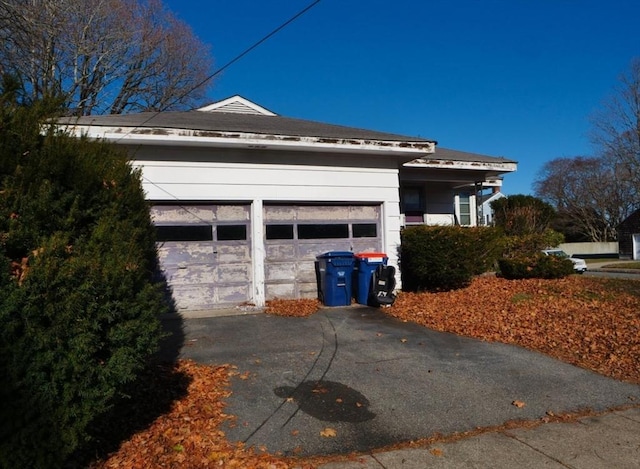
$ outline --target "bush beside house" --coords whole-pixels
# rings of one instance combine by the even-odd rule
[[[41,103],[22,107],[5,81],[0,103],[0,372],[4,383],[0,391],[0,467],[61,467],[68,456],[89,440],[91,425],[113,405],[156,349],[161,335],[159,317],[167,308],[160,285],[152,279],[157,266],[153,227],[141,186],[140,175],[132,170],[124,153],[108,145],[42,131],[39,122],[48,109]]]
[[[492,269],[502,250],[502,236],[498,229],[487,227],[435,226],[423,226],[406,227],[402,233],[402,241],[399,256],[403,291],[443,291],[461,288],[469,285],[474,275],[478,275]]]

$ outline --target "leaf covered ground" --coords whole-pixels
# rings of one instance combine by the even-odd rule
[[[529,280],[513,281],[487,276],[475,279],[470,287],[458,291],[435,293],[401,293],[393,307],[384,309],[387,314],[434,329],[482,339],[520,345],[617,379],[640,384],[640,281],[616,281],[573,276],[560,280]],[[160,368],[148,392],[141,391],[145,405],[152,409],[159,389],[165,390],[164,397],[179,377],[180,387],[162,413],[140,429],[134,431],[108,456],[91,464],[92,469],[173,467],[188,468],[222,467],[229,468],[264,468],[313,467],[322,460],[286,458],[228,442],[222,430],[223,423],[234,419],[224,412],[224,401],[229,395],[229,379],[238,373],[231,365],[207,366],[180,360],[175,366]],[[321,307],[316,300],[277,300],[269,303],[266,312],[287,316],[309,316]]]

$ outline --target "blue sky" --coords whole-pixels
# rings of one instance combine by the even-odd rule
[[[589,138],[590,117],[617,85],[619,76],[628,70],[632,57],[640,57],[640,0],[322,0],[308,12],[218,76],[210,92],[211,102],[238,94],[281,115],[434,139],[443,147],[518,160],[518,172],[506,176],[502,192],[533,194],[532,182],[547,159],[593,154]],[[196,35],[211,47],[217,70],[309,4],[313,0],[165,0],[166,5],[193,28]]]

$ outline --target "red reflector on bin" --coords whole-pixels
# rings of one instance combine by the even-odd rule
[[[382,263],[387,257],[388,256],[384,253],[373,252],[371,253],[359,253],[355,254],[356,259],[366,260],[369,262],[375,262]]]

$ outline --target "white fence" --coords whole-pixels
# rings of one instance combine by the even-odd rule
[[[562,250],[569,254],[579,257],[582,255],[588,257],[596,257],[617,256],[619,251],[618,248],[618,242],[584,242],[582,243],[564,243],[559,246]]]

